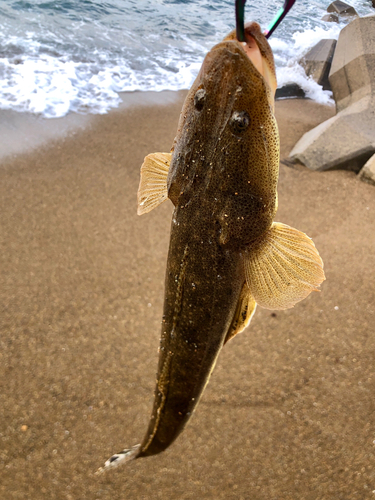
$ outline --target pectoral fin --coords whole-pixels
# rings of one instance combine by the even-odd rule
[[[241,292],[236,311],[224,342],[224,344],[234,337],[237,334],[241,332],[248,326],[255,311],[256,307],[256,303],[254,299],[246,282],[245,282]]]
[[[158,206],[168,198],[167,185],[167,179],[171,158],[171,153],[154,153],[146,156],[141,167],[141,177],[137,195],[138,205],[137,213],[140,215],[150,212],[154,208]]]
[[[286,309],[292,307],[299,301],[305,298],[313,291],[319,291],[317,287],[325,280],[322,260],[311,239],[303,233],[282,223],[274,223],[263,239],[252,246],[244,256],[244,265],[246,281],[255,300],[260,306],[269,309]]]

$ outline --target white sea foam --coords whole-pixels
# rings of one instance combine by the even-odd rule
[[[323,90],[321,86],[316,83],[312,78],[306,76],[304,69],[295,61],[293,64],[279,69],[277,73],[278,85],[280,87],[290,83],[295,83],[304,90],[306,97],[311,99],[321,104],[328,105],[334,105],[334,101],[332,98],[332,92],[327,90]]]
[[[98,0],[62,5],[52,2],[48,7],[42,2],[31,3],[20,0],[15,4],[4,4],[0,9],[0,108],[35,113],[49,118],[62,116],[71,111],[82,113],[105,113],[120,103],[119,92],[151,90],[155,91],[188,89],[194,81],[206,52],[233,28],[233,5],[223,0],[213,4],[210,0],[182,1],[149,3],[144,1],[111,0],[104,4]],[[301,86],[308,97],[325,104],[332,102],[330,94],[306,76],[298,61],[321,38],[337,38],[342,27],[333,23],[326,24],[319,21],[324,8],[305,0],[300,0],[270,40],[275,56],[279,85],[294,82]],[[252,4],[248,8],[255,19],[271,19],[274,14],[273,2]],[[363,7],[359,0],[352,0],[358,10]]]
[[[36,113],[49,118],[64,116],[70,111],[81,113],[104,113],[121,102],[117,92],[141,90],[145,91],[178,90],[190,87],[198,73],[206,48],[199,43],[186,41],[183,52],[174,47],[164,50],[159,54],[146,54],[136,62],[118,57],[116,62],[105,52],[95,54],[96,62],[76,62],[65,56],[58,56],[39,52],[37,46],[29,44],[28,51],[18,56],[0,58],[0,108]],[[315,42],[323,37],[337,37],[339,32],[329,33],[317,29],[302,33],[297,33],[293,36],[294,44],[288,44],[284,41],[276,38],[271,41],[277,66],[279,86],[292,82],[298,83],[305,91],[307,96],[322,103],[330,103],[329,93],[325,92],[311,80],[307,78],[297,61]]]
[[[121,101],[118,92],[141,90],[146,91],[177,90],[190,87],[199,69],[201,61],[194,53],[193,61],[183,60],[177,50],[164,51],[162,55],[138,61],[139,69],[135,67],[131,60],[124,59],[110,60],[107,53],[95,54],[97,62],[75,62],[66,57],[43,54],[32,54],[29,47],[28,54],[24,53],[20,56],[0,58],[0,108],[35,113],[49,118],[60,117],[71,111],[82,113],[106,113],[110,108],[118,106]]]
[[[311,78],[307,76],[299,61],[316,43],[323,39],[338,39],[339,34],[342,27],[333,22],[327,29],[319,26],[314,28],[295,32],[292,36],[292,40],[289,44],[282,40],[276,38],[269,40],[275,55],[275,60],[277,68],[277,79],[279,88],[287,84],[295,83],[303,89],[307,97],[321,104],[328,105],[334,105],[331,91],[326,91]]]

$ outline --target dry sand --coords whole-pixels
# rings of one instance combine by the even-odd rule
[[[164,276],[172,208],[168,202],[143,218],[136,215],[136,195],[142,158],[149,152],[170,150],[184,93],[177,93],[168,103],[137,105],[137,99],[121,110],[89,119],[85,126],[70,130],[34,150],[3,158],[0,167],[0,387],[0,500],[16,499],[101,500],[181,499],[296,500],[370,500],[375,498],[375,363],[374,245],[375,188],[357,180],[354,174],[340,171],[317,173],[281,165],[278,219],[311,235],[323,258],[327,278],[320,293],[314,293],[290,310],[274,313],[259,308],[249,328],[224,347],[199,407],[181,437],[160,456],[139,460],[99,477],[93,474],[112,453],[142,440],[152,406],[162,310]],[[333,114],[333,110],[303,99],[277,102],[283,159],[304,132]]]

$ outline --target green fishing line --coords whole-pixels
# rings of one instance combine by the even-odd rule
[[[244,14],[244,9],[246,0],[236,0],[235,3],[236,29],[236,36],[238,41],[243,42],[245,41]],[[286,15],[292,7],[296,0],[285,0],[283,7],[279,9],[279,10],[267,29],[264,33],[265,37],[269,38],[273,32],[281,22]]]

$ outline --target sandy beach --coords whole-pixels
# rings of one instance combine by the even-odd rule
[[[19,115],[0,117],[4,147],[0,154],[0,499],[112,500],[197,499],[258,500],[370,500],[375,497],[375,284],[374,247],[375,188],[358,180],[353,172],[335,171],[318,173],[284,163],[292,147],[302,134],[334,114],[334,109],[306,100],[283,100],[275,104],[281,139],[278,221],[291,225],[312,237],[324,261],[326,276],[321,293],[314,293],[290,310],[274,312],[259,308],[249,328],[225,345],[200,404],[185,431],[165,453],[135,462],[99,477],[94,473],[112,453],[140,442],[146,430],[152,406],[162,312],[164,278],[172,210],[170,202],[142,217],[136,215],[136,195],[143,156],[155,151],[170,151],[185,92],[156,94],[129,94],[121,108],[104,115],[45,121]]]

